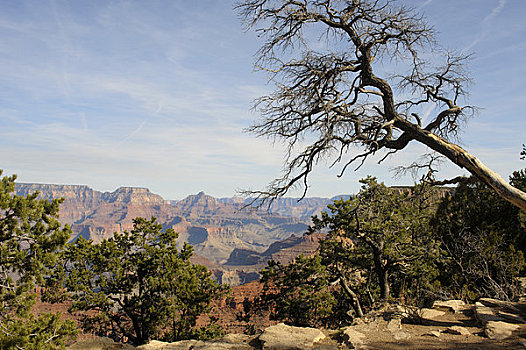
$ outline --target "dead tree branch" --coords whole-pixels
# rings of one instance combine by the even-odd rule
[[[274,92],[259,99],[255,106],[263,118],[247,130],[253,134],[285,142],[287,150],[283,174],[262,191],[249,191],[244,193],[266,200],[282,196],[296,186],[302,187],[304,197],[308,189],[308,177],[321,160],[329,160],[333,166],[342,164],[342,175],[349,166],[357,163],[358,167],[378,152],[395,153],[403,149],[412,141],[419,142],[463,168],[495,190],[501,197],[526,210],[526,194],[513,187],[469,153],[455,143],[461,126],[477,111],[476,107],[464,103],[470,80],[465,68],[469,56],[446,51],[440,54],[434,38],[434,30],[423,17],[413,9],[401,6],[391,0],[245,0],[236,7],[247,29],[255,28],[264,42],[257,54],[256,67],[270,73],[270,81],[276,84]],[[381,77],[375,73],[375,66],[388,60],[398,62],[409,68],[406,73]],[[423,59],[432,49],[435,57],[444,57],[444,63],[434,66]],[[419,116],[430,108],[434,114],[425,120]],[[326,45],[319,45],[319,37],[326,38]],[[434,167],[428,177],[435,173]]]

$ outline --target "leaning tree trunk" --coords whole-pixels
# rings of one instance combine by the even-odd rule
[[[340,284],[343,289],[352,301],[353,307],[358,317],[362,317],[364,316],[363,309],[362,309],[359,297],[349,286],[347,279],[343,273],[339,271],[340,279]]]
[[[445,156],[458,166],[464,168],[481,181],[490,187],[500,196],[521,209],[526,211],[526,194],[508,183],[498,174],[492,171],[477,158],[459,146],[450,142],[439,136],[415,125],[403,119],[398,119],[395,123],[397,127],[405,131],[415,139],[441,154]]]

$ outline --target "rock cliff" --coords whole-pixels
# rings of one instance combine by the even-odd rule
[[[295,235],[293,241],[303,234],[308,226],[308,220],[249,208],[242,210],[243,205],[234,201],[221,201],[202,192],[187,197],[179,201],[167,201],[147,188],[121,187],[112,192],[99,192],[84,185],[20,184],[15,185],[17,194],[24,195],[38,191],[43,199],[65,198],[60,210],[60,221],[71,225],[74,234],[72,240],[80,236],[97,242],[110,237],[116,232],[131,230],[133,226],[133,219],[139,216],[149,218],[153,216],[166,228],[172,228],[180,234],[179,243],[187,242],[193,245],[195,253],[215,266],[213,270],[214,274],[219,281],[235,284],[246,282],[258,278],[255,261],[241,262],[242,256],[238,257],[234,268],[222,266],[228,260],[235,249],[261,254],[275,242],[289,239],[290,235]],[[289,249],[281,259],[288,260],[293,252]],[[267,254],[262,261],[266,261],[271,255]],[[283,249],[288,248],[287,243],[282,243]],[[281,206],[286,206],[284,201]]]

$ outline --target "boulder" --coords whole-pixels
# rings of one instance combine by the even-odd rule
[[[138,350],[188,350],[193,349],[195,345],[202,342],[195,340],[184,340],[171,343],[155,340],[151,340],[148,344],[142,345],[136,348]]]
[[[411,336],[411,334],[401,331],[396,332],[392,333],[394,339],[398,341],[403,340],[409,339]]]
[[[147,344],[137,347],[138,350],[216,350],[253,350],[254,348],[247,343],[253,338],[249,336],[241,334],[229,334],[218,339],[208,341],[186,340],[169,343],[154,340]]]
[[[526,323],[526,321],[523,317],[516,313],[512,313],[503,311],[498,311],[497,314],[500,317],[504,319],[513,323]]]
[[[196,343],[192,350],[215,350],[213,349],[222,350],[253,350],[254,348],[247,343],[253,338],[249,336],[241,334],[228,334],[221,338],[209,341]]]
[[[283,350],[287,349],[292,350],[313,349],[314,344],[326,338],[325,334],[321,331],[315,328],[309,328],[289,326],[282,323],[266,328],[259,337],[263,350]]]
[[[363,343],[363,342],[366,337],[364,334],[358,331],[351,326],[344,329],[343,336],[343,340],[347,346],[351,349],[356,349],[360,348]]]
[[[495,311],[491,308],[486,306],[481,303],[477,302],[474,307],[474,314],[476,319],[483,325],[484,325],[489,321],[503,321],[503,318],[498,316]]]
[[[492,307],[496,307],[515,313],[519,313],[520,311],[514,304],[513,302],[504,301],[496,299],[490,298],[480,298],[478,302],[482,304],[485,306]]]
[[[460,326],[452,326],[448,328],[446,332],[453,334],[467,336],[471,335],[471,333],[467,328]]]
[[[420,318],[428,320],[433,320],[439,317],[444,315],[446,313],[443,311],[432,309],[427,308],[423,308],[419,310],[418,314]]]
[[[402,329],[401,319],[398,318],[394,318],[390,320],[389,321],[386,326],[386,327],[390,332],[394,332],[399,331]]]
[[[491,339],[498,340],[502,340],[511,336],[512,332],[520,328],[518,325],[500,321],[488,321],[485,325],[484,332],[487,337]]]
[[[434,309],[441,308],[447,309],[455,313],[459,312],[467,306],[463,300],[459,300],[453,299],[454,300],[439,301],[435,301],[432,306]]]

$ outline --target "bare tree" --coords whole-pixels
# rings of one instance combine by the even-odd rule
[[[465,169],[492,188],[501,196],[522,209],[526,209],[526,194],[511,186],[502,178],[457,144],[459,127],[477,109],[463,103],[469,81],[464,66],[469,56],[441,50],[435,42],[433,28],[415,10],[401,6],[390,0],[247,0],[235,6],[248,29],[255,28],[264,42],[257,54],[256,67],[270,72],[270,80],[277,82],[275,92],[259,98],[255,107],[264,118],[248,129],[254,134],[285,141],[288,147],[285,169],[283,175],[270,184],[266,190],[247,192],[260,198],[272,199],[284,195],[292,186],[303,185],[305,195],[308,188],[308,176],[319,161],[330,159],[332,165],[342,165],[341,176],[349,166],[356,163],[359,167],[372,155],[381,150],[385,152],[381,161],[404,148],[413,140],[421,143]],[[405,73],[381,76],[376,73],[384,68],[385,61]],[[445,57],[442,65],[432,66],[430,57]],[[429,108],[436,113],[427,118],[421,113]],[[428,173],[431,178],[434,172],[430,165]]]

